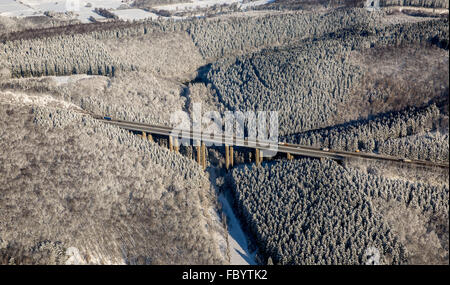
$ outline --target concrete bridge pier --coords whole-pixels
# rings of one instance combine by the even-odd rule
[[[255,151],[255,162],[257,166],[259,166],[261,162],[260,159],[260,150],[256,148]]]
[[[228,170],[230,166],[230,147],[227,145],[225,145],[225,162],[226,170]]]
[[[234,155],[233,146],[230,146],[230,164],[232,168],[234,165]]]
[[[201,164],[201,150],[200,141],[196,141],[195,143],[196,153],[196,160],[198,164]]]
[[[204,171],[206,168],[206,155],[207,151],[206,146],[204,142],[201,143],[202,155],[202,167]]]
[[[169,136],[169,150],[172,151],[173,151],[173,137],[171,136]]]
[[[177,154],[179,151],[179,143],[178,138],[174,138],[174,150]]]

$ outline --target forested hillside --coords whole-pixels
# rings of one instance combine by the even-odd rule
[[[449,7],[449,1],[443,0],[380,0],[380,5],[383,6],[412,6],[416,7],[435,8],[444,8],[448,9]]]
[[[410,106],[423,107],[433,102],[440,106],[443,111],[448,103],[449,80],[448,75],[449,69],[449,59],[447,50],[433,46],[407,44],[409,45],[378,47],[352,52],[350,61],[362,69],[363,76],[360,83],[350,93],[344,103],[337,107],[336,120],[340,122],[344,122],[361,119],[366,119],[377,114],[395,111],[400,111]]]
[[[437,131],[433,134],[429,135],[428,131],[438,129],[438,123],[443,116],[435,105],[430,105],[429,107],[423,108],[417,108],[413,107],[397,112],[393,112],[382,114],[368,120],[360,121],[355,121],[322,129],[309,131],[285,137],[288,142],[340,150],[354,151],[359,150],[366,152],[373,152],[386,154],[394,156],[436,161],[448,161],[449,155],[448,130]]]
[[[400,25],[376,31],[372,34],[364,34],[368,30],[363,30],[360,34],[354,31],[348,34],[344,33],[333,35],[321,40],[308,40],[289,48],[270,49],[230,59],[223,59],[213,64],[207,76],[208,81],[212,83],[217,92],[218,99],[230,110],[279,110],[280,134],[285,135],[319,128],[335,124],[337,107],[348,99],[351,94],[352,89],[357,87],[363,75],[363,70],[349,59],[353,49],[362,49],[372,46],[404,45],[412,43],[416,44],[425,43],[431,39],[434,34],[448,37],[448,20]],[[398,30],[403,30],[401,37]]]
[[[371,1],[363,0],[278,0],[255,8],[261,10],[269,9],[280,10],[300,10],[321,9],[333,7],[362,7],[370,5]],[[379,2],[380,7],[387,7],[398,6],[428,8],[449,8],[449,2],[445,0],[381,0],[379,1],[373,1],[374,3]]]
[[[269,49],[234,58],[220,60],[213,64],[206,78],[216,91],[217,100],[230,110],[279,110],[279,134],[288,142],[340,150],[373,152],[418,159],[448,161],[448,143],[444,138],[448,133],[448,113],[444,111],[448,106],[448,69],[448,54],[438,50],[447,49],[446,45],[433,49],[428,45],[448,39],[448,20],[437,20],[428,22],[406,23],[373,30],[365,28],[359,33],[342,31],[337,35],[332,33],[321,39],[307,40],[288,48]],[[429,56],[420,58],[425,63],[410,68],[404,65],[420,59],[416,54],[420,50]],[[411,57],[407,60],[398,55],[403,51],[409,51]],[[354,54],[362,54],[363,60],[355,61]],[[421,137],[410,141],[408,136]],[[406,139],[411,146],[402,144]],[[431,130],[436,135],[426,135]],[[389,65],[390,60],[398,63]]]
[[[304,159],[290,162],[267,163],[260,167],[245,166],[234,169],[230,177],[237,205],[243,219],[266,257],[278,264],[362,264],[366,263],[365,252],[369,247],[377,248],[381,255],[381,264],[401,264],[430,262],[437,263],[448,263],[448,249],[444,235],[440,241],[436,232],[426,229],[434,225],[427,224],[435,216],[442,217],[441,221],[448,220],[448,207],[449,191],[448,186],[434,186],[423,183],[415,183],[381,177],[362,173],[357,170],[344,168],[335,162]],[[393,208],[404,207],[402,213],[407,214],[410,208],[417,215],[427,215],[426,224],[417,216],[415,224],[409,224],[403,219],[399,225],[391,222],[387,213],[380,210],[378,204],[386,204],[393,203]]]
[[[437,131],[434,132],[430,132],[399,138],[390,138],[382,143],[379,147],[379,152],[393,156],[399,156],[413,159],[437,161],[449,161],[449,132],[444,133]]]
[[[270,15],[264,16],[209,19],[201,19],[189,21],[147,21],[131,24],[118,22],[109,26],[100,23],[95,31],[84,25],[75,26],[70,29],[66,27],[49,29],[38,39],[27,39],[33,36],[32,32],[11,34],[5,37],[6,42],[0,52],[0,57],[5,59],[14,76],[65,75],[75,73],[113,75],[116,70],[135,70],[140,61],[130,61],[122,57],[112,56],[107,46],[116,49],[114,45],[122,45],[124,39],[142,36],[149,38],[162,38],[157,34],[162,32],[170,38],[172,32],[188,32],[203,57],[212,58],[260,49],[264,47],[296,43],[302,39],[317,38],[327,35],[339,35],[344,31],[361,32],[365,35],[369,34],[382,19],[383,13],[370,13],[363,9],[340,9],[329,12],[302,12]],[[426,21],[418,26],[392,27],[379,36],[383,43],[398,43],[408,41],[427,41],[433,38],[448,48],[448,19],[441,22]],[[401,28],[404,34],[401,38],[390,37]],[[189,60],[189,57],[176,56],[180,60]],[[440,42],[441,38],[447,39],[445,43]],[[45,44],[46,50],[41,49]]]
[[[345,10],[335,10],[327,12],[319,12],[315,13],[302,11],[294,13],[278,14],[255,17],[241,17],[222,19],[214,19],[206,22],[198,21],[189,28],[189,32],[200,51],[203,56],[207,58],[213,58],[253,51],[265,47],[285,45],[295,43],[307,38],[320,38],[325,35],[333,33],[338,33],[343,30],[350,30],[355,29],[355,32],[366,27],[371,27],[379,20],[382,14],[370,13],[363,9],[347,9]]]
[[[72,103],[84,110],[93,114],[108,115],[118,119],[154,124],[170,125],[170,115],[174,112],[183,110],[187,100],[179,95],[182,91],[181,85],[173,81],[161,78],[151,73],[134,72],[116,72],[115,77],[93,76],[82,75],[67,77],[48,77],[7,80],[0,83],[0,87],[6,90],[14,90],[36,95],[45,94],[59,100]]]
[[[67,261],[66,251],[70,246],[79,249],[81,263],[107,264],[111,263],[148,264],[222,264],[226,261],[218,246],[218,238],[223,235],[221,224],[214,221],[211,216],[215,198],[209,182],[198,165],[194,162],[117,128],[99,123],[90,118],[70,111],[53,109],[1,104],[0,109],[0,173],[1,196],[0,203],[0,233],[1,251],[0,262],[51,264],[63,264]]]
[[[120,51],[120,47],[136,37],[143,37],[142,40],[158,43],[158,39],[164,41],[173,37],[169,32],[187,31],[203,56],[207,58],[221,56],[240,50],[247,51],[267,45],[287,43],[299,37],[303,38],[322,34],[331,29],[335,29],[334,20],[341,19],[343,26],[350,27],[358,23],[365,22],[370,15],[360,10],[337,12],[327,17],[328,21],[323,21],[322,14],[304,13],[260,17],[240,18],[229,20],[204,20],[172,22],[168,21],[149,21],[133,24],[118,23],[114,25],[107,26],[99,24],[96,30],[90,30],[88,26],[82,25],[75,26],[70,29],[64,27],[60,28],[49,29],[39,39],[26,39],[35,35],[31,33],[17,33],[6,37],[7,41],[1,50],[0,55],[6,62],[14,77],[51,75],[86,74],[113,75],[116,70],[135,70],[140,64],[140,60],[129,60],[132,55],[134,59],[143,50],[138,50],[125,53]],[[182,53],[174,58],[184,61],[191,59]],[[151,48],[144,48],[145,51],[153,52]],[[356,16],[365,13],[365,18]],[[150,57],[155,61],[159,57]]]

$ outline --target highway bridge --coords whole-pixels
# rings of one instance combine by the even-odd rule
[[[151,135],[152,134],[170,137],[169,138],[171,149],[173,141],[177,144],[177,138],[173,135],[181,132],[185,135],[187,134],[192,141],[197,143],[196,147],[201,148],[199,143],[206,142],[217,145],[224,145],[226,148],[226,154],[227,168],[233,165],[233,152],[232,147],[234,146],[251,148],[255,150],[256,163],[259,164],[262,160],[261,152],[265,152],[275,151],[279,153],[285,153],[287,158],[292,159],[294,155],[307,157],[320,158],[326,158],[341,161],[348,159],[365,159],[399,163],[418,166],[422,166],[444,168],[450,168],[448,163],[435,162],[402,158],[372,153],[342,151],[291,144],[281,142],[277,142],[274,148],[274,142],[244,138],[233,136],[220,135],[212,136],[208,133],[195,132],[191,130],[178,129],[170,127],[153,125],[113,119],[94,115],[93,117],[98,120],[127,130]],[[203,163],[201,163],[202,159],[198,155],[198,162],[205,166],[203,154]],[[204,144],[201,145],[204,149]]]

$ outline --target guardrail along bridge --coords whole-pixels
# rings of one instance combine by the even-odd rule
[[[153,125],[113,119],[95,115],[94,118],[100,121],[134,132],[141,132],[143,138],[153,141],[152,135],[168,136],[169,150],[179,152],[179,147],[178,136],[172,135],[179,133],[188,134],[190,138],[194,141],[197,149],[197,161],[205,170],[206,166],[206,142],[225,146],[225,166],[228,169],[234,165],[234,154],[233,147],[235,146],[253,149],[255,153],[255,157],[254,162],[259,166],[263,159],[263,151],[273,151],[273,147],[269,146],[272,142],[255,140],[233,136],[220,135],[212,136],[208,133],[196,132],[192,130],[177,129],[170,127]],[[301,145],[282,143],[277,144],[277,152],[285,154],[285,158],[290,160],[297,156],[320,158],[326,158],[341,161],[354,158],[392,162],[419,166],[423,166],[443,168],[449,168],[449,164],[444,163],[409,159],[377,154],[371,153],[355,152],[332,150],[325,148],[317,148]]]

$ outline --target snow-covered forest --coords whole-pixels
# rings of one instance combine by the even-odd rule
[[[363,7],[365,1],[314,1],[307,0],[231,1],[143,0],[84,3],[75,17],[51,1],[44,5],[28,3],[31,15],[16,15],[18,5],[0,5],[0,264],[66,264],[70,247],[78,250],[77,262],[84,264],[327,264],[365,264],[367,248],[380,250],[382,264],[448,264],[448,176],[433,168],[405,169],[399,164],[387,164],[358,160],[338,161],[300,157],[287,161],[285,153],[256,166],[253,150],[235,147],[234,169],[225,171],[225,149],[218,147],[207,147],[205,171],[196,161],[194,148],[183,147],[179,153],[169,151],[167,138],[144,139],[141,135],[95,120],[91,114],[142,123],[171,126],[171,115],[182,111],[191,114],[194,103],[201,103],[205,111],[278,111],[279,141],[331,150],[391,155],[403,161],[415,159],[448,164],[449,160],[449,21],[440,8],[448,8],[448,0],[380,1],[381,8],[372,11]],[[154,16],[133,19],[135,10]]]
[[[195,162],[120,129],[99,123],[74,111],[35,106],[2,105],[0,110],[1,118],[0,164],[1,170],[0,182],[2,194],[0,211],[1,221],[0,241],[5,248],[12,250],[20,246],[24,256],[34,263],[47,263],[62,264],[66,263],[65,250],[71,247],[77,248],[81,256],[81,264],[220,264],[226,262],[219,246],[223,232],[222,225],[212,218],[216,197],[209,181],[201,169]],[[42,243],[50,243],[49,252],[42,253],[36,248]]]
[[[448,186],[435,186],[419,182],[413,183],[395,179],[388,179],[374,175],[366,174],[357,170],[345,168],[335,162],[304,159],[291,162],[268,163],[258,168],[245,166],[234,169],[230,177],[236,201],[241,217],[260,245],[265,256],[277,264],[365,264],[364,253],[368,247],[375,247],[381,252],[381,264],[434,263],[445,263],[448,258],[448,237],[439,239],[438,235],[442,235],[430,221],[432,216],[438,217],[442,221],[448,220],[448,208],[449,190]],[[394,210],[384,215],[380,205],[392,203],[393,209],[403,209],[400,213]],[[410,218],[392,224],[390,215],[404,215]],[[407,227],[402,223],[415,222]],[[445,246],[447,251],[447,257],[444,252]]]

